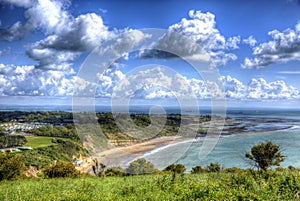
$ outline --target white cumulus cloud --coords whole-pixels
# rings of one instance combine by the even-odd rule
[[[190,10],[188,14],[189,15],[189,19],[184,18],[179,22],[170,26],[167,32],[154,46],[154,48],[161,49],[168,49],[169,53],[160,52],[154,51],[149,51],[143,54],[144,57],[164,57],[162,58],[170,57],[174,57],[174,51],[179,56],[193,56],[194,54],[198,54],[203,51],[209,55],[210,55],[212,64],[215,66],[225,65],[228,61],[237,59],[237,56],[227,51],[234,49],[237,49],[240,42],[240,37],[238,36],[233,37],[226,39],[220,32],[216,27],[215,17],[211,12],[204,13],[200,11]]]
[[[286,29],[285,31],[281,32],[277,30],[274,30],[268,33],[272,37],[271,41],[264,43],[258,45],[253,48],[253,58],[245,58],[244,63],[242,66],[246,68],[256,68],[265,67],[272,64],[286,62],[294,60],[300,60],[300,24],[297,24],[295,29]]]
[[[249,36],[247,39],[243,39],[243,41],[244,43],[249,45],[250,47],[254,47],[255,46],[257,42],[255,38],[253,36]]]

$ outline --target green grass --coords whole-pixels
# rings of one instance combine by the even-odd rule
[[[33,148],[37,148],[50,146],[53,145],[57,145],[57,143],[53,143],[52,140],[54,137],[35,136],[29,136],[31,137],[26,137],[27,143],[26,142],[25,146],[29,146]],[[67,138],[55,138],[57,139],[61,139],[67,141],[65,140],[70,140]]]
[[[300,178],[297,171],[291,171],[285,170],[281,172],[272,171],[267,174],[262,174],[246,172],[233,174],[231,173],[209,173],[194,175],[189,174],[182,176],[178,175],[174,182],[172,182],[172,176],[168,174],[138,176],[122,177],[107,177],[103,178],[91,177],[72,179],[67,178],[53,179],[32,179],[20,181],[6,181],[0,182],[0,200],[202,200],[295,200],[299,200]]]

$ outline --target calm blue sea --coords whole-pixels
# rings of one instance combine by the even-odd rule
[[[283,168],[291,165],[300,168],[300,111],[286,110],[248,110],[235,109],[231,110],[227,110],[227,117],[238,118],[241,123],[245,123],[249,127],[245,128],[250,132],[237,133],[232,135],[221,136],[218,140],[216,145],[208,155],[203,160],[199,155],[199,151],[203,143],[203,138],[196,139],[191,142],[181,143],[164,148],[145,154],[144,157],[158,167],[163,168],[167,165],[165,162],[170,162],[171,159],[176,159],[177,164],[178,163],[184,164],[188,170],[197,165],[206,166],[212,163],[219,163],[221,166],[226,168],[231,167],[248,168],[254,166],[245,157],[245,153],[250,151],[251,147],[256,144],[262,142],[271,141],[276,144],[280,145],[282,152],[286,157],[286,159],[282,164]],[[248,124],[247,122],[252,122]]]

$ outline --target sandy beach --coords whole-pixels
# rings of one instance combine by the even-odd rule
[[[145,142],[127,146],[123,147],[117,147],[98,153],[92,157],[99,159],[97,160],[104,164],[108,167],[116,166],[125,167],[127,166],[129,162],[145,154],[146,153],[158,148],[159,148],[172,144],[176,144],[176,143],[188,140],[189,138],[178,136],[168,136],[164,137],[156,138]]]

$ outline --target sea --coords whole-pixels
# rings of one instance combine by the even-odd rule
[[[196,138],[159,148],[146,153],[140,156],[153,163],[155,167],[162,169],[171,163],[179,163],[184,164],[188,171],[193,167],[199,165],[204,167],[212,163],[218,163],[224,168],[234,167],[243,168],[252,168],[254,164],[245,158],[245,154],[250,151],[252,146],[259,143],[270,141],[280,146],[281,153],[286,157],[285,161],[281,163],[282,167],[294,166],[300,169],[300,109],[295,109],[261,108],[257,109],[247,108],[228,108],[225,115],[230,118],[237,119],[237,121],[244,125],[246,131],[227,135],[221,135],[212,139],[204,137]],[[54,107],[38,106],[12,106],[0,107],[0,111],[13,111],[17,110],[28,111],[67,111],[72,112],[72,106],[58,106]],[[150,107],[142,106],[130,108],[131,113],[148,113]],[[166,113],[178,114],[182,112],[182,109],[174,107],[165,108]],[[201,150],[205,141],[212,141],[210,148],[205,153],[201,155]],[[111,111],[111,107],[99,106],[94,109],[98,112],[107,112]],[[200,115],[210,114],[212,112],[207,108],[200,110]],[[192,111],[190,111],[192,116],[196,114]],[[186,113],[190,112],[187,108]]]
[[[295,167],[300,168],[300,110],[296,111],[291,109],[228,109],[226,112],[227,117],[238,119],[245,127],[246,132],[236,133],[229,135],[221,135],[216,139],[214,139],[215,142],[209,153],[205,153],[205,158],[199,154],[205,140],[205,138],[199,138],[164,147],[145,154],[143,157],[154,164],[158,168],[162,169],[167,165],[165,162],[173,162],[185,165],[188,171],[192,169],[192,167],[199,166],[205,167],[211,163],[218,163],[224,168],[236,167],[245,169],[255,167],[253,163],[246,158],[245,154],[250,151],[252,146],[259,143],[270,141],[279,146],[282,153],[286,158],[281,164],[282,167],[294,166]]]

